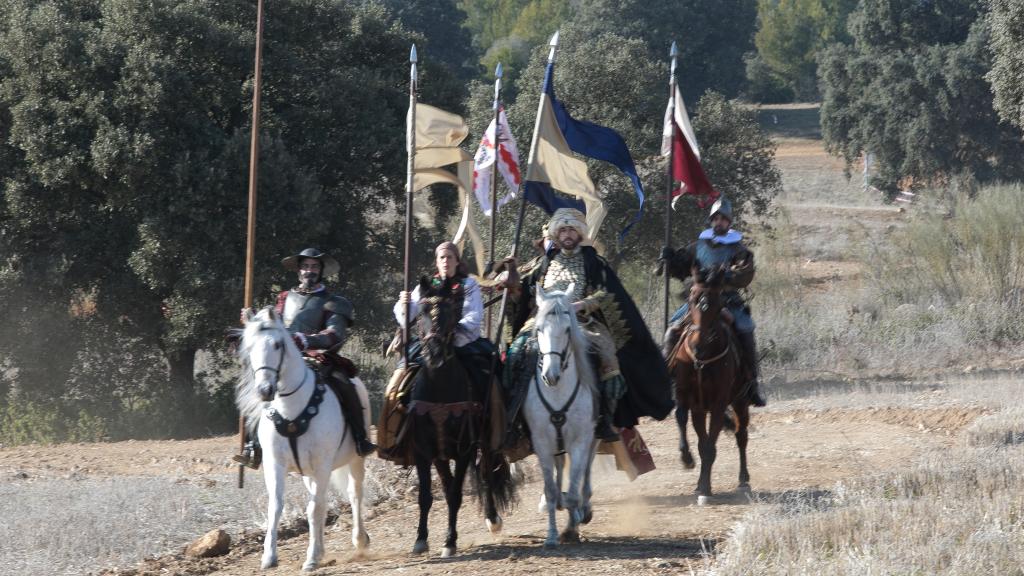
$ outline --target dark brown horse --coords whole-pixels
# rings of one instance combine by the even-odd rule
[[[727,407],[731,406],[735,414],[735,432],[740,458],[739,489],[749,489],[749,474],[747,469],[746,448],[748,439],[749,405],[744,389],[744,376],[737,343],[728,322],[728,312],[723,312],[722,293],[727,270],[725,266],[702,269],[698,260],[692,266],[694,285],[689,294],[689,320],[670,358],[669,366],[675,385],[678,423],[681,437],[680,448],[682,461],[687,468],[695,467],[686,436],[687,411],[691,415],[697,436],[701,467],[696,493],[700,505],[711,495],[711,470],[717,454],[716,442],[723,427],[731,427],[726,414]]]
[[[493,533],[501,529],[500,512],[508,511],[514,499],[515,486],[507,461],[495,450],[490,449],[487,383],[474,381],[452,342],[463,307],[462,288],[445,283],[437,288],[424,278],[420,284],[419,312],[416,329],[422,348],[422,367],[413,386],[408,411],[412,447],[419,486],[419,519],[414,554],[428,550],[428,516],[433,500],[431,488],[431,465],[435,468],[441,481],[448,508],[448,529],[441,557],[449,557],[455,553],[457,544],[457,516],[462,503],[464,480],[468,471],[478,486],[477,492],[490,529]]]

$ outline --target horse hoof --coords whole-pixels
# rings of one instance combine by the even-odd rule
[[[685,469],[691,469],[695,468],[695,462],[691,454],[687,452],[681,452],[681,462]]]
[[[749,482],[740,482],[737,487],[737,490],[741,492],[749,493],[751,492],[751,488]]]
[[[503,521],[500,515],[496,515],[494,520],[486,519],[486,524],[488,529],[491,534],[496,535],[501,533],[503,526]]]
[[[316,570],[318,566],[319,565],[315,562],[305,562],[302,567],[302,571],[306,572],[310,572]]]
[[[417,540],[414,545],[412,552],[414,554],[423,554],[429,550],[429,546],[426,540]]]
[[[546,549],[552,549],[557,548],[558,544],[558,540],[553,538],[547,538],[544,542],[543,547]]]
[[[589,524],[593,518],[593,512],[591,508],[588,508],[580,521],[581,524]]]
[[[574,530],[570,531],[566,531],[561,534],[559,538],[559,543],[564,544],[576,544],[580,543],[580,537],[578,531]]]
[[[455,555],[456,550],[456,546],[445,546],[442,550],[441,554],[441,558],[449,558]]]
[[[362,550],[367,549],[370,545],[371,540],[367,532],[362,532],[362,533],[353,537],[353,543],[354,547],[358,550]]]
[[[276,556],[273,557],[263,558],[261,562],[261,569],[265,570],[276,567],[278,565],[278,561]]]
[[[700,506],[704,506],[708,504],[709,502],[709,496],[703,495],[698,495],[697,498],[697,505]]]

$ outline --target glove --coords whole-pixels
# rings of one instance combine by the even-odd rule
[[[305,334],[297,332],[292,334],[293,340],[299,351],[303,351],[307,349],[308,345],[308,339]]]
[[[658,260],[663,261],[667,261],[672,259],[675,255],[675,251],[672,247],[664,246],[661,250]]]

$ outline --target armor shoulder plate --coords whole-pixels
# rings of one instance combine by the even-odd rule
[[[324,309],[327,310],[344,318],[347,326],[352,326],[354,323],[354,307],[348,299],[338,295],[332,295],[324,305]]]

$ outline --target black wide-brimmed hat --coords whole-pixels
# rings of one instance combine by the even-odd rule
[[[340,271],[340,265],[336,259],[325,253],[315,248],[307,248],[299,253],[285,258],[281,261],[283,266],[286,270],[298,272],[299,268],[299,263],[302,258],[310,258],[320,260],[322,267],[321,278],[331,277]]]

